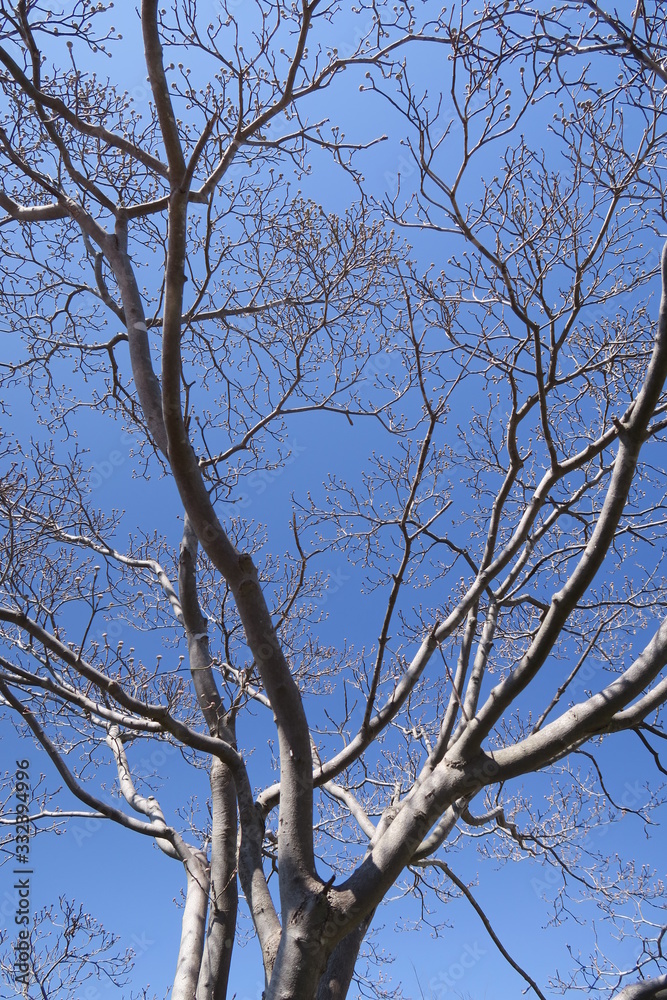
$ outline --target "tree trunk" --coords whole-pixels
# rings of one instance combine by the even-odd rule
[[[363,939],[371,923],[375,911],[372,912],[335,947],[328,961],[325,973],[321,978],[317,993],[317,1000],[344,1000],[347,996]]]
[[[317,1000],[319,983],[329,957],[322,939],[322,920],[309,920],[307,914],[294,913],[285,923],[271,978],[263,1000]]]
[[[186,903],[182,923],[182,930],[176,972],[170,1000],[191,1000],[195,997],[198,978],[200,970],[205,937],[206,915],[209,890],[209,882],[207,870],[207,859],[201,854],[193,852],[186,863],[187,883]]]
[[[227,989],[236,924],[238,897],[236,858],[237,840],[237,812],[235,788],[229,769],[214,757],[211,770],[212,806],[211,884],[209,902],[209,918],[207,934],[197,992],[197,1000],[226,1000]]]

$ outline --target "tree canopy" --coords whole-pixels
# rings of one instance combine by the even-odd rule
[[[23,748],[36,745],[45,776],[31,798],[30,831],[47,837],[77,815],[124,827],[138,857],[150,841],[185,870],[181,946],[173,961],[172,1000],[227,998],[240,912],[248,912],[262,956],[266,1000],[404,995],[362,961],[379,907],[397,884],[416,901],[419,926],[443,933],[454,898],[464,898],[527,994],[543,998],[580,989],[596,997],[659,997],[666,988],[664,883],[641,846],[661,817],[667,655],[664,433],[667,426],[667,271],[664,175],[666,63],[662,5],[644,2],[620,11],[595,3],[404,4],[205,0],[143,1],[137,13],[90,1],[0,0],[2,404],[0,507],[0,703]],[[541,863],[559,874],[550,903],[555,925],[580,911],[599,915],[586,947],[543,983],[503,943],[503,920],[480,905],[463,859],[476,849],[481,862]],[[75,996],[90,975],[126,984],[131,961],[95,919],[64,899],[31,930],[28,996]],[[635,835],[629,857],[615,856],[589,835],[623,814]],[[9,767],[2,819],[9,862],[20,859],[14,773]],[[146,773],[138,761],[157,746],[174,754],[161,773]],[[615,779],[621,758],[638,780],[630,802]],[[128,90],[129,71],[148,81]]]

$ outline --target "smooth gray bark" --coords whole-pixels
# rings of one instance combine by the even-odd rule
[[[228,981],[235,935],[238,904],[237,871],[237,814],[236,795],[232,776],[228,768],[219,761],[213,760],[211,770],[212,810],[212,830],[209,907],[207,932],[197,993],[197,1000],[226,1000]]]
[[[667,1000],[667,975],[625,987],[617,996],[616,1000]]]
[[[143,0],[141,17],[147,69],[168,160],[171,191],[162,335],[162,412],[168,443],[167,452],[174,479],[187,515],[204,550],[231,588],[248,642],[275,714],[280,751],[282,796],[278,832],[281,904],[285,915],[302,897],[305,881],[315,876],[312,830],[313,800],[310,736],[302,700],[277,636],[252,557],[238,552],[225,531],[214,508],[186,428],[182,409],[181,388],[182,367],[181,342],[189,189],[198,153],[196,149],[186,168],[179,131],[164,70],[158,25],[156,0]],[[305,28],[301,43],[305,46]]]
[[[209,890],[208,863],[206,857],[198,852],[193,852],[185,864],[187,879],[186,899],[182,922],[182,930],[175,977],[171,995],[172,1000],[195,1000],[204,947]]]
[[[318,899],[311,893],[310,900],[304,900],[302,911],[292,913],[283,925],[280,944],[271,976],[264,995],[264,1000],[315,1000],[320,979],[325,969],[329,955],[322,933],[322,917],[313,912],[318,908]]]
[[[181,344],[190,183],[213,126],[211,118],[187,159],[165,72],[156,0],[143,0],[141,15],[146,62],[162,140],[168,160],[168,246],[164,302],[161,382],[153,369],[144,307],[127,247],[127,212],[104,196],[99,203],[116,217],[116,232],[109,236],[74,199],[33,208],[33,220],[60,218],[67,213],[102,250],[114,272],[123,304],[114,310],[126,323],[134,383],[154,446],[168,459],[186,514],[179,583],[194,688],[211,736],[203,737],[157,708],[125,695],[119,686],[14,611],[4,614],[114,700],[192,746],[210,753],[213,821],[211,860],[177,842],[172,830],[156,838],[162,849],[186,863],[187,897],[173,998],[224,1000],[237,906],[237,807],[240,823],[238,869],[261,945],[268,983],[266,1000],[339,1000],[347,995],[360,946],[377,904],[407,865],[439,847],[459,817],[458,809],[482,788],[548,765],[592,736],[638,722],[664,698],[665,683],[643,695],[667,661],[667,622],[663,623],[641,654],[608,686],[512,746],[487,754],[480,747],[502,714],[545,665],[572,614],[593,581],[618,533],[649,422],[656,410],[667,371],[667,250],[663,258],[663,295],[654,352],[641,390],[628,409],[580,452],[560,461],[551,436],[539,327],[531,323],[542,430],[551,461],[511,535],[501,532],[501,513],[523,464],[516,443],[517,412],[513,412],[506,429],[509,466],[491,514],[484,556],[471,586],[442,623],[434,624],[381,708],[375,706],[385,647],[399,587],[408,568],[408,545],[392,589],[361,729],[339,754],[314,771],[308,727],[299,690],[277,635],[253,558],[237,550],[217,515],[190,439],[183,410]],[[332,779],[357,759],[406,703],[435,651],[469,619],[455,685],[457,697],[463,691],[481,597],[534,540],[532,533],[554,487],[616,442],[618,450],[605,502],[575,569],[561,589],[549,597],[529,648],[477,711],[481,686],[496,631],[500,589],[490,604],[463,705],[451,703],[437,745],[414,786],[370,839],[370,853],[343,886],[325,887],[316,874],[313,845],[313,785]],[[196,561],[199,543],[233,593],[250,650],[275,717],[280,750],[281,782],[264,793],[257,809],[212,670],[205,619],[197,600]],[[40,92],[38,61],[33,51],[33,83],[7,56],[3,63],[35,104],[41,124],[61,153],[64,141],[55,126],[59,115],[76,129],[133,154],[136,146],[93,126]],[[281,98],[238,131],[199,193],[211,194],[242,142],[291,103],[315,4],[304,4],[298,39]],[[274,805],[279,804],[278,847],[282,928],[263,876],[263,820]],[[150,834],[163,833],[157,808],[133,790],[118,736],[119,775],[127,802],[152,820]],[[619,995],[624,1000],[664,997],[667,978],[626,987]],[[437,419],[427,402],[431,418],[411,496],[416,496]],[[4,194],[0,203],[20,221],[26,211]],[[49,743],[34,719],[27,721],[48,751]],[[143,163],[166,174],[162,164],[144,156]],[[464,218],[458,217],[460,231],[473,239]],[[60,769],[71,788],[74,780],[61,763]],[[16,5],[25,23],[26,3]],[[481,251],[492,264],[497,259],[482,247]],[[72,181],[83,180],[69,165]],[[210,925],[204,946],[207,907]]]
[[[343,1000],[347,997],[363,940],[370,926],[374,912],[366,916],[342,941],[337,944],[329,958],[325,972],[320,981],[317,993],[317,1000]]]

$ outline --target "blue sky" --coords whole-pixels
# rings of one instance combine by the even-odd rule
[[[73,819],[62,836],[39,836],[34,840],[34,910],[65,893],[81,902],[138,954],[131,984],[136,989],[149,983],[160,998],[171,984],[180,930],[176,901],[184,885],[179,865],[163,856],[148,840],[96,820]],[[405,997],[433,1000],[469,995],[477,1000],[492,996],[519,997],[524,984],[499,956],[476,914],[465,901],[453,901],[439,914],[452,925],[435,940],[427,929],[395,931],[396,925],[409,927],[419,916],[419,904],[398,886],[375,917],[377,946],[396,959],[387,970],[394,984],[402,982]],[[551,914],[540,898],[556,890],[550,872],[529,860],[519,864],[481,858],[472,844],[465,851],[454,854],[452,864],[460,878],[480,880],[474,892],[509,951],[543,987],[554,967],[569,967],[567,947],[587,949],[591,941],[590,909],[581,907],[559,927],[543,929]],[[280,473],[248,480],[245,512],[268,526],[267,550],[281,551],[289,539],[293,495],[317,492],[334,464],[353,479],[362,467],[370,447],[378,447],[371,421],[333,422],[307,416],[294,421],[289,433],[295,459]],[[79,444],[87,449],[95,504],[127,511],[117,537],[119,546],[136,521],[160,532],[175,549],[180,541],[181,521],[172,484],[154,477],[149,483],[135,477],[131,438],[106,414],[93,413],[79,431]],[[390,196],[399,171],[405,184],[415,181],[400,143],[402,124],[375,95],[359,95],[359,79],[349,77],[324,94],[311,113],[343,120],[349,139],[387,131],[390,139],[364,156],[364,173],[377,196],[383,188]],[[330,618],[322,631],[344,636],[358,648],[376,641],[368,622],[380,609],[382,595],[363,594],[363,573],[349,566],[342,555],[334,551],[323,554],[319,566],[333,581],[321,606]],[[204,774],[198,773],[193,786],[178,756],[153,747],[135,754],[139,769],[172,823],[185,794],[205,797]],[[115,12],[126,39],[115,47],[107,71],[127,88],[142,113],[147,111],[147,88],[139,63],[139,37],[133,15],[126,9]],[[640,832],[641,821],[629,816],[628,829],[614,826],[590,832],[584,847],[613,854],[642,845],[639,860],[665,869],[657,831]],[[630,736],[603,753],[618,801],[632,809],[644,804],[643,775],[638,773]],[[329,210],[343,211],[352,195],[352,186],[319,155],[312,176],[293,182]],[[258,947],[252,940],[236,953],[229,995],[241,1000],[260,1000],[263,977]],[[4,730],[5,768],[11,772],[15,757],[30,756],[33,776],[44,772],[51,787],[58,781],[51,766],[26,740]],[[12,429],[19,434],[39,433],[27,393],[12,402]],[[425,267],[451,252],[441,237],[420,236],[414,254]],[[414,68],[425,88],[438,73],[441,49]],[[257,750],[250,773],[258,785],[268,780],[268,755]],[[0,868],[0,895],[7,903],[12,897],[11,874]],[[357,38],[356,22],[352,18],[338,41],[341,47]],[[395,352],[387,352],[381,364],[386,372],[401,363]],[[241,738],[247,725],[247,746],[257,739],[254,722],[240,725]],[[81,1000],[102,1000],[113,993],[102,988]],[[476,399],[461,398],[459,412],[476,406]],[[530,782],[538,794],[545,790],[546,777]],[[159,786],[149,778],[153,768],[166,779]],[[154,656],[160,640],[143,637]],[[240,926],[247,937],[251,926],[246,913]],[[632,953],[632,942],[625,942],[618,952]]]

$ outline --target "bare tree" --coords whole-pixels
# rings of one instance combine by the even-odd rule
[[[26,988],[19,989],[22,995],[32,997],[60,997],[64,1000],[76,1000],[87,992],[93,982],[108,984],[115,989],[122,989],[128,985],[128,974],[132,966],[133,951],[118,952],[119,941],[116,935],[110,933],[82,907],[61,898],[57,904],[43,909],[34,915],[33,925],[27,933],[29,948],[25,948],[29,967],[25,977]],[[16,997],[15,964],[3,961],[0,967],[3,998]],[[145,991],[140,994],[132,993],[133,998],[148,1000],[148,995]]]
[[[3,443],[0,694],[8,718],[36,741],[81,809],[148,838],[186,873],[181,937],[172,1000],[226,998],[241,889],[262,951],[267,1000],[346,997],[376,909],[399,879],[423,902],[423,918],[438,928],[446,899],[461,894],[532,995],[579,988],[597,996],[661,996],[665,988],[663,889],[656,873],[611,860],[585,843],[588,832],[620,808],[650,823],[661,799],[661,708],[667,696],[664,558],[666,490],[661,456],[667,369],[667,258],[655,254],[664,229],[664,46],[660,5],[641,3],[627,20],[592,3],[546,6],[489,2],[480,9],[338,4],[222,1],[215,15],[193,0],[162,8],[143,0],[139,17],[149,96],[143,109],[105,73],[122,43],[104,3],[1,2],[3,322],[11,349],[2,363],[3,406],[34,405],[40,423],[29,442],[16,430]],[[511,954],[456,862],[473,841],[486,856],[540,859],[562,874],[554,920],[576,891],[636,940],[636,961],[622,969],[600,948],[543,987]],[[293,496],[289,538],[278,523],[258,525],[250,500],[297,457],[293,431],[317,420],[322,446],[350,428],[368,456],[359,475],[334,469]],[[168,816],[135,759],[146,742],[178,748],[184,765],[210,782],[209,815]],[[103,504],[83,449],[100,411],[124,423],[132,456],[125,515]],[[346,140],[343,105],[352,95],[404,139],[385,195],[368,182],[380,134]],[[323,614],[329,581],[323,554],[341,553],[349,562],[351,606],[364,602],[362,649],[347,643],[346,616]],[[646,785],[644,800],[617,806],[607,744],[611,736],[634,747]],[[42,791],[29,821],[44,831],[72,814],[51,785]],[[154,531],[154,508],[173,505],[182,513],[179,540]],[[278,774],[268,785],[262,753],[269,725]],[[327,204],[334,170],[347,210]],[[11,840],[14,821],[9,798],[2,815]]]

